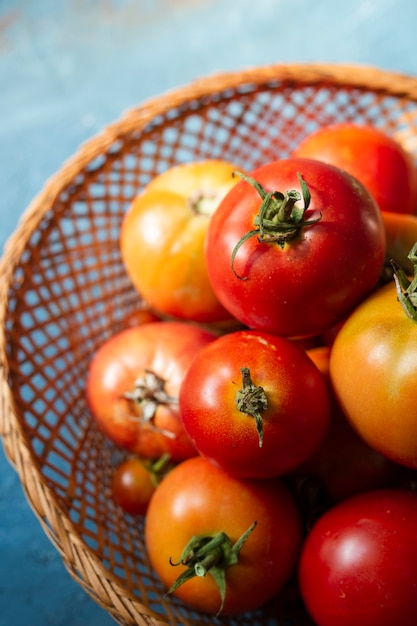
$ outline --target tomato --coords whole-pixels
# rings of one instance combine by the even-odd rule
[[[303,545],[299,568],[299,579],[301,594],[308,610],[317,626],[392,626],[397,623],[403,626],[416,626],[415,608],[417,601],[417,496],[411,492],[393,489],[372,491],[355,496],[333,507],[318,520]]]
[[[323,488],[330,498],[330,502],[335,502],[343,500],[357,493],[371,489],[394,485],[400,474],[400,467],[393,463],[366,443],[356,432],[350,424],[337,401],[331,384],[329,370],[331,346],[323,346],[310,349],[306,352],[317,366],[327,382],[331,401],[330,427],[326,439],[314,455],[304,464],[296,470],[295,475],[310,477],[316,481],[312,483],[313,489],[316,485]]]
[[[343,411],[354,428],[368,444],[392,460],[410,467],[417,468],[417,422],[416,417],[417,395],[417,323],[406,314],[398,300],[398,292],[393,281],[379,289],[363,302],[349,317],[337,335],[332,348],[330,360],[330,373],[332,384]]]
[[[381,210],[390,212],[411,214],[417,212],[417,171],[412,156],[392,137],[385,132],[369,125],[362,125],[351,123],[340,123],[320,128],[305,138],[294,151],[292,156],[317,159],[334,165],[350,173],[363,183],[372,194]]]
[[[412,274],[413,270],[413,266],[408,257],[409,253],[413,246],[417,241],[417,215],[413,215],[396,213],[389,213],[385,212],[382,214],[386,232],[386,248],[387,246],[386,257],[388,262],[393,259],[405,270],[407,274]]]
[[[126,328],[133,327],[149,323],[150,322],[156,322],[161,321],[161,318],[154,312],[149,308],[144,306],[135,310],[128,314],[124,320],[124,325]]]
[[[210,217],[222,197],[236,182],[232,175],[235,166],[227,162],[212,160],[178,165],[156,176],[134,200],[123,219],[120,236],[120,245],[122,257],[126,270],[135,287],[155,311],[178,319],[202,322],[217,322],[230,319],[230,315],[220,304],[214,294],[207,276],[204,254],[204,240]]]
[[[238,477],[262,478],[281,475],[299,465],[311,456],[321,444],[327,432],[329,413],[329,395],[323,377],[302,348],[285,338],[257,331],[244,330],[222,336],[201,350],[193,360],[184,378],[180,391],[180,413],[185,430],[199,453],[226,471]]]
[[[145,515],[150,500],[157,486],[166,473],[170,470],[169,459],[169,455],[163,455],[161,458],[154,462],[143,460],[138,457],[132,457],[125,460],[115,467],[112,477],[111,488],[112,496],[115,502],[127,513],[131,515]]]
[[[299,512],[291,493],[280,479],[257,481],[234,478],[201,457],[196,457],[178,464],[158,486],[149,505],[145,523],[145,543],[152,567],[169,591],[196,610],[212,614],[238,614],[258,608],[283,588],[295,571],[302,540],[302,529]],[[212,540],[217,549],[208,552],[207,543]],[[185,581],[172,589],[174,582],[180,583],[185,577]],[[225,587],[221,593],[223,574]],[[195,545],[194,555],[189,549]],[[195,554],[201,546],[202,553]],[[244,537],[243,546],[238,542]]]
[[[227,194],[212,217],[207,231],[206,254],[208,274],[218,298],[237,320],[250,327],[288,337],[300,337],[320,334],[335,324],[372,290],[379,279],[385,256],[385,232],[380,210],[367,190],[347,173],[321,162],[307,159],[284,159],[265,164],[243,179]]]
[[[140,456],[157,459],[165,453],[169,454],[173,461],[181,460],[197,453],[184,431],[179,414],[178,404],[179,388],[191,361],[200,349],[216,338],[215,334],[185,322],[159,321],[125,329],[103,343],[94,356],[90,364],[87,378],[86,397],[91,414],[104,434],[117,445]]]

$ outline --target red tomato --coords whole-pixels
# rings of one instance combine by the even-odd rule
[[[296,337],[320,334],[338,322],[375,287],[383,267],[385,252],[385,232],[380,210],[367,190],[348,174],[330,165],[307,159],[284,159],[269,163],[255,170],[250,177],[257,188],[247,180],[241,180],[226,196],[211,219],[207,233],[206,255],[209,278],[219,299],[235,318],[247,326],[285,336]],[[305,185],[311,194],[309,200]]]
[[[242,477],[261,478],[282,475],[307,460],[319,447],[327,432],[329,413],[329,395],[323,377],[302,348],[285,338],[256,331],[244,330],[224,335],[202,349],[194,359],[185,375],[180,392],[180,411],[185,430],[200,454],[233,475]]]
[[[381,210],[390,212],[411,214],[417,212],[417,171],[412,156],[393,138],[384,132],[372,126],[349,123],[341,123],[320,128],[305,138],[295,150],[291,156],[317,159],[334,165],[350,173],[363,183],[372,194]]]
[[[396,288],[393,280],[363,301],[349,317],[338,333],[333,344],[330,359],[330,373],[332,384],[343,411],[352,426],[371,447],[398,463],[417,468],[417,422],[416,417],[417,395],[417,326],[415,321],[409,318],[398,301]]]
[[[120,463],[114,470],[111,485],[112,496],[115,502],[127,513],[134,515],[145,515],[150,500],[160,480],[170,469],[169,462],[169,456],[164,456],[153,463],[145,461],[135,457],[129,458]]]
[[[376,490],[355,496],[337,505],[326,513],[318,520],[304,543],[299,566],[299,581],[302,596],[308,610],[317,626],[392,626],[398,624],[402,626],[416,626],[415,608],[417,603],[417,496],[411,492],[399,490]]]
[[[177,165],[156,176],[134,200],[124,218],[120,235],[120,248],[125,267],[134,285],[147,302],[158,312],[178,319],[202,322],[217,322],[230,319],[230,315],[219,303],[208,280],[204,254],[204,240],[210,217],[221,199],[236,182],[232,175],[234,168],[232,164],[217,159]]]
[[[281,590],[294,573],[302,539],[302,527],[299,513],[292,495],[280,479],[255,481],[234,478],[201,457],[196,457],[180,464],[170,472],[157,488],[148,508],[145,524],[145,542],[152,567],[168,589],[182,576],[191,576],[172,593],[196,610],[212,614],[237,614],[256,609]],[[204,557],[213,558],[207,571],[201,566],[197,576],[195,572]],[[221,579],[222,572],[225,572],[225,586],[223,599],[215,578]],[[217,547],[206,555],[204,546],[212,538]],[[236,552],[237,543],[249,531],[240,551]],[[194,554],[185,548],[196,545]],[[202,547],[202,554],[197,552],[198,547]]]
[[[317,366],[327,382],[331,403],[330,427],[326,439],[314,455],[302,466],[297,469],[294,474],[308,476],[318,479],[333,502],[342,500],[355,494],[371,489],[392,486],[400,474],[400,467],[390,461],[367,444],[356,432],[351,426],[335,397],[330,380],[329,367],[331,350],[330,345],[308,349],[307,353]]]
[[[105,435],[120,447],[144,457],[159,458],[166,452],[174,462],[195,455],[196,451],[184,431],[179,414],[178,404],[179,388],[191,361],[201,348],[213,340],[215,335],[194,325],[183,322],[166,322],[160,321],[126,329],[105,342],[93,357],[88,373],[86,395],[91,414]]]

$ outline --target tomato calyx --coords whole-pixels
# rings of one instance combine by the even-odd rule
[[[177,435],[166,429],[160,429],[154,424],[154,420],[157,410],[160,405],[174,405],[178,404],[178,398],[168,394],[165,389],[165,380],[160,377],[154,372],[146,368],[144,374],[136,379],[134,385],[134,390],[123,393],[123,397],[133,402],[136,406],[140,408],[141,415],[131,419],[138,419],[145,423],[151,424],[154,429],[159,431],[169,438],[174,439]]]
[[[174,582],[166,594],[167,596],[172,594],[180,586],[187,581],[196,576],[203,577],[208,573],[212,575],[218,587],[220,594],[221,602],[217,616],[222,612],[226,596],[226,571],[229,567],[238,563],[240,552],[245,542],[256,526],[258,522],[254,521],[251,525],[237,540],[234,544],[226,533],[220,532],[213,536],[207,535],[196,535],[192,537],[185,547],[178,562],[173,562],[171,558],[169,563],[173,566],[183,565],[187,568]]]
[[[222,197],[222,196],[216,189],[196,189],[187,197],[188,205],[193,213],[200,215],[211,217],[218,205]]]
[[[259,243],[275,243],[283,250],[285,243],[297,237],[303,227],[311,225],[321,220],[321,216],[304,221],[304,215],[310,204],[311,196],[307,185],[298,171],[297,175],[301,189],[301,194],[297,189],[289,190],[284,193],[277,191],[267,192],[261,184],[251,177],[237,171],[233,173],[255,188],[262,200],[259,211],[254,220],[256,228],[245,233],[233,248],[231,259],[231,266],[236,277],[242,280],[246,280],[248,276],[241,276],[235,271],[234,264],[236,255],[241,246],[250,238],[256,235]],[[297,202],[303,200],[303,207],[296,206]]]
[[[417,242],[416,242],[410,252],[408,258],[413,265],[414,271],[414,276],[412,280],[410,280],[405,272],[399,264],[392,258],[390,262],[394,273],[393,275],[396,287],[397,297],[404,311],[409,318],[414,321],[417,321]]]
[[[255,419],[256,426],[259,438],[259,447],[262,447],[263,443],[264,428],[263,427],[263,420],[261,412],[268,408],[268,400],[265,392],[263,388],[254,384],[251,378],[249,367],[241,367],[242,379],[242,383],[243,387],[236,393],[236,405],[239,411],[251,416]]]

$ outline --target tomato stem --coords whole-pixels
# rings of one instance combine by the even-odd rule
[[[146,369],[143,375],[136,379],[134,385],[134,389],[123,394],[123,397],[131,401],[141,409],[141,415],[137,418],[144,422],[152,425],[154,429],[159,431],[169,438],[173,439],[177,436],[169,430],[157,428],[153,422],[157,410],[160,405],[165,405],[178,404],[178,398],[172,396],[167,393],[165,389],[165,380],[160,377],[153,371]]]
[[[213,536],[197,535],[193,536],[185,547],[178,562],[174,562],[170,558],[170,564],[174,566],[183,565],[187,568],[174,582],[166,593],[167,596],[172,594],[185,582],[196,576],[203,577],[208,573],[212,575],[218,587],[220,593],[221,603],[217,615],[219,615],[223,609],[226,596],[226,571],[229,567],[238,563],[240,552],[245,542],[256,526],[258,522],[254,521],[251,525],[238,539],[234,544],[227,534],[221,531]]]
[[[393,275],[396,287],[397,297],[404,311],[409,318],[414,321],[417,321],[417,242],[416,242],[408,255],[408,258],[413,265],[414,271],[414,276],[412,280],[409,279],[405,272],[397,262],[393,259],[389,260],[393,269],[394,275]]]
[[[268,400],[265,392],[263,388],[254,384],[251,377],[249,368],[243,367],[241,370],[243,387],[236,393],[236,406],[241,412],[254,417],[259,438],[259,447],[262,447],[263,443],[264,433],[263,420],[261,412],[268,408]]]
[[[169,453],[164,453],[159,458],[155,460],[145,461],[144,464],[149,473],[151,478],[152,484],[156,487],[172,468],[174,466],[170,463],[171,457]]]
[[[255,229],[246,232],[237,243],[232,251],[231,262],[231,267],[235,275],[242,280],[246,280],[248,276],[241,276],[235,271],[234,264],[236,255],[241,246],[251,237],[256,236],[259,243],[276,243],[282,250],[287,242],[298,236],[301,229],[306,226],[312,225],[320,220],[322,216],[308,220],[304,220],[304,215],[309,206],[311,198],[308,186],[298,171],[297,175],[301,189],[301,193],[297,190],[290,190],[284,193],[277,191],[267,192],[258,181],[236,170],[233,174],[238,176],[244,181],[253,186],[260,196],[262,200],[259,211],[254,220]],[[303,199],[303,207],[297,207],[296,203]]]
[[[214,212],[222,199],[222,195],[217,190],[211,189],[198,189],[189,195],[188,200],[188,204],[193,213],[210,217]]]

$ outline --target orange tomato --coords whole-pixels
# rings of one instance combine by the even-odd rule
[[[411,274],[413,270],[413,265],[408,258],[409,253],[417,241],[417,215],[402,214],[389,212],[382,213],[386,234],[386,255],[387,261],[394,259],[404,270],[407,274]]]
[[[333,388],[344,412],[352,426],[369,445],[392,460],[409,467],[417,469],[417,323],[407,315],[398,301],[396,288],[393,281],[380,288],[364,301],[349,317],[337,335],[332,347],[330,359],[330,375]]]
[[[312,158],[330,163],[350,173],[365,185],[374,197],[382,211],[388,211],[411,214],[417,212],[417,170],[411,155],[392,137],[385,132],[370,125],[362,125],[350,123],[339,123],[321,128],[306,137],[294,151],[293,156]]]
[[[158,313],[184,320],[208,323],[226,321],[232,317],[219,302],[212,289],[207,275],[204,251],[206,231],[212,214],[223,197],[237,181],[231,174],[236,168],[230,163],[219,160],[208,160],[178,165],[169,169],[153,179],[139,196],[135,198],[125,216],[121,227],[120,244],[122,257],[126,270],[134,285],[150,306]]]

